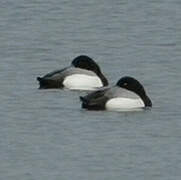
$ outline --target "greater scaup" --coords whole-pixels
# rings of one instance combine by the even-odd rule
[[[135,79],[136,78],[126,76],[120,79],[115,86],[102,88],[99,90],[93,92],[83,97],[79,97],[82,102],[82,108],[85,108],[89,110],[101,110],[120,111],[126,111],[143,109],[147,107],[152,107],[152,103],[148,96],[147,95],[143,87],[140,82]]]
[[[80,55],[73,60],[70,66],[63,69],[54,71],[49,73],[42,77],[37,77],[37,81],[38,80],[40,85],[40,89],[57,88],[66,88],[74,90],[91,90],[108,85],[108,81],[107,80],[101,71],[100,67],[98,65],[94,60],[89,57],[84,55]]]

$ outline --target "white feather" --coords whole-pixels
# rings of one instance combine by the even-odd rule
[[[134,98],[130,98],[116,97],[118,98],[113,98],[107,101],[106,105],[106,109],[112,111],[129,111],[141,109],[145,107],[144,103],[141,98],[133,99]]]
[[[99,77],[95,76],[93,76],[82,74],[72,74],[74,75],[67,76],[64,81],[63,84],[66,88],[76,90],[93,90],[95,88],[102,87],[103,85],[103,84]]]

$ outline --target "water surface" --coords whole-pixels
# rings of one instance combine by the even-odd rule
[[[9,0],[0,2],[0,56],[1,62],[0,75],[1,79],[0,94],[0,179],[13,180],[48,180],[71,179],[78,180],[82,179],[113,180],[121,179],[128,180],[156,179],[163,180],[180,180],[181,174],[181,145],[180,141],[181,133],[180,91],[181,87],[180,74],[181,70],[180,51],[181,43],[180,39],[181,21],[180,1],[176,0],[140,1],[112,0],[89,1],[41,0]],[[125,75],[135,76],[144,86],[153,102],[152,111],[119,113],[115,112],[103,112],[85,111],[80,108],[79,96],[85,94],[81,92],[54,90],[38,90],[38,84],[35,78],[58,68],[62,68],[70,64],[71,60],[81,54],[86,54],[98,62],[111,84],[115,84],[119,78]]]

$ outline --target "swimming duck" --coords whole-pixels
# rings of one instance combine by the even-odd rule
[[[152,107],[152,103],[150,99],[147,95],[142,85],[139,81],[132,77],[124,76],[126,77],[123,77],[117,82],[115,86],[102,88],[99,90],[93,92],[83,97],[79,97],[82,102],[82,108],[84,108],[90,110],[99,110],[120,111],[129,111],[141,109],[145,109],[147,107]]]
[[[40,85],[40,89],[57,88],[67,88],[73,90],[91,90],[108,85],[108,81],[101,71],[100,67],[98,65],[94,60],[89,57],[84,55],[80,55],[73,60],[70,66],[63,69],[54,71],[49,73],[42,77],[37,77],[37,81],[38,80]]]

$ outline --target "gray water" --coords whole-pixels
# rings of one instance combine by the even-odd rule
[[[115,180],[121,179],[126,180],[176,180],[181,178],[181,102],[181,63],[180,58],[181,38],[181,2],[177,0],[152,0],[148,1],[142,0],[138,1],[126,0],[83,0],[72,1],[58,0],[2,0],[0,4],[0,135],[0,180]],[[56,69],[60,69],[70,64],[73,58],[81,54],[85,54],[93,58],[101,67],[110,84],[115,84],[120,77],[127,75],[135,77],[143,84],[153,103],[152,111],[136,112],[99,112],[82,110],[80,106],[79,97],[83,92],[55,90],[38,90],[37,77]]]

